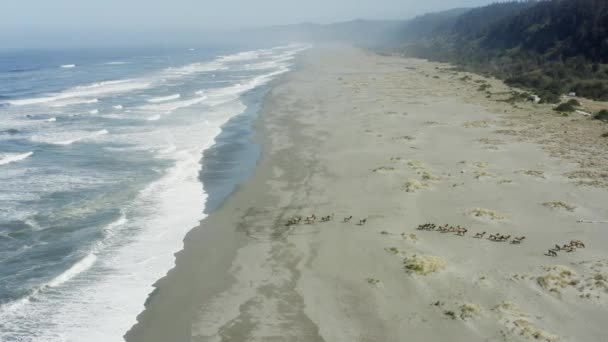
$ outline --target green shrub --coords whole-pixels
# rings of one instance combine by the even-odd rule
[[[595,119],[603,121],[607,121],[608,123],[608,110],[604,109],[600,111],[594,116],[594,120]]]
[[[574,107],[579,107],[581,106],[580,102],[575,99],[572,99],[566,102],[566,103]]]
[[[561,104],[554,108],[555,111],[565,113],[572,112],[576,109],[569,103],[561,103]]]
[[[478,89],[478,91],[485,91],[489,89],[490,87],[491,89],[491,85],[487,84],[483,83],[485,84],[480,85]]]

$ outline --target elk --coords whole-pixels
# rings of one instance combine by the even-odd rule
[[[485,231],[481,233],[476,233],[475,236],[475,238],[481,239],[482,238],[485,236],[486,232]]]
[[[513,244],[519,244],[524,240],[525,240],[526,237],[524,236],[520,236],[522,237],[514,237],[514,239],[510,242]]]
[[[585,246],[583,242],[579,240],[572,240],[571,242],[570,240],[570,245],[577,248],[585,248]]]

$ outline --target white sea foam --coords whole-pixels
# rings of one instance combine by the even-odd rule
[[[72,99],[62,100],[52,102],[49,106],[52,107],[56,108],[70,106],[74,105],[89,104],[94,104],[99,102],[100,101],[96,98],[76,98]]]
[[[152,103],[157,103],[169,101],[178,99],[182,96],[179,94],[173,94],[173,95],[158,97],[152,98],[147,100],[147,102]]]
[[[128,223],[128,220],[124,212],[125,211],[121,211],[119,218],[109,224],[105,227],[104,226],[104,231],[107,238],[111,237],[115,234],[119,227],[123,227],[124,226]],[[97,245],[95,249],[98,249],[102,247],[102,246]]]
[[[115,109],[120,110],[124,109],[123,108],[123,106],[121,105],[116,105],[112,107]]]
[[[97,254],[103,246],[101,243],[96,243],[88,254],[76,262],[69,268],[54,278],[32,290],[29,294],[14,302],[0,306],[0,314],[9,315],[15,314],[19,310],[29,303],[43,292],[48,289],[59,287],[63,285],[91,268],[98,259]],[[123,211],[118,219],[105,226],[104,231],[107,237],[111,237],[119,227],[124,226],[128,221]]]
[[[56,120],[56,117],[51,117],[51,118],[44,120],[47,122],[56,122],[57,118]]]
[[[97,259],[97,255],[91,253],[86,256],[77,262],[71,267],[58,276],[47,283],[45,287],[51,288],[59,286],[63,284],[72,279],[79,274],[91,268]]]
[[[162,115],[159,114],[151,116],[147,118],[146,119],[146,120],[151,121],[156,121],[160,120],[161,116]]]
[[[97,114],[99,113],[99,110],[97,109],[92,109],[94,110],[90,110],[89,113],[90,114],[94,114],[92,115]]]
[[[259,58],[259,57],[263,50],[256,50],[254,51],[247,51],[231,55],[225,56],[220,57],[220,61],[225,62],[236,62],[240,61],[251,60]]]
[[[202,96],[185,100],[160,103],[144,105],[137,108],[136,107],[136,111],[150,113],[160,113],[167,114],[172,112],[178,109],[188,107],[204,102],[207,98],[206,96]]]
[[[42,104],[52,102],[77,98],[90,98],[88,99],[74,101],[91,101],[90,97],[119,93],[148,88],[152,85],[152,82],[144,80],[118,80],[116,81],[108,81],[95,83],[85,86],[80,86],[58,93],[43,97],[25,99],[13,100],[8,101],[7,103],[14,106],[20,106]]]
[[[163,73],[163,77],[167,80],[171,80],[193,75],[200,73],[215,71],[226,70],[229,68],[221,62],[217,61],[211,61],[213,62],[198,63],[194,63],[179,67],[171,67],[166,69]]]
[[[41,136],[35,136],[31,139],[34,141],[42,142],[54,145],[59,145],[63,146],[70,145],[77,142],[89,139],[93,139],[110,133],[105,129],[103,129],[98,131],[90,133],[70,133],[71,138],[64,140],[53,140],[53,136],[49,137]]]
[[[61,65],[60,68],[67,69],[75,68],[77,66],[74,64],[64,64],[66,65]]]
[[[33,152],[29,152],[25,153],[3,153],[5,154],[0,153],[0,165],[8,165],[8,164],[24,160],[33,155]]]
[[[106,65],[122,65],[129,64],[129,62],[121,61],[113,61],[104,63]]]
[[[128,221],[125,227],[141,227],[141,232],[118,249],[111,248],[98,255],[97,263],[101,269],[109,270],[102,281],[96,281],[72,291],[70,304],[53,307],[52,329],[46,331],[40,341],[50,341],[60,333],[64,334],[66,341],[119,341],[126,330],[135,323],[136,314],[142,311],[147,296],[153,289],[152,284],[174,266],[174,253],[183,247],[183,236],[205,216],[202,211],[207,196],[198,178],[201,167],[200,160],[202,151],[213,145],[214,139],[221,131],[221,126],[232,117],[246,109],[240,101],[235,101],[209,113],[213,120],[192,125],[173,137],[176,148],[167,148],[163,157],[175,159],[175,163],[162,178],[142,190],[130,210],[139,221]],[[52,303],[47,303],[44,310],[51,310]],[[36,316],[45,313],[37,312]]]

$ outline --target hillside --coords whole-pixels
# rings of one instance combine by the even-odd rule
[[[548,101],[556,101],[559,94],[573,91],[583,96],[595,99],[608,100],[608,25],[608,2],[604,0],[549,0],[499,3],[466,11],[456,16],[439,15],[418,17],[404,24],[401,28],[399,44],[401,51],[414,56],[455,63],[477,71],[485,72],[502,78],[511,84],[536,90]],[[433,29],[428,29],[431,22]]]

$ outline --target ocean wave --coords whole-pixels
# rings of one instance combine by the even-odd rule
[[[274,71],[254,77],[246,81],[237,83],[227,87],[208,90],[205,91],[209,99],[208,104],[211,106],[217,106],[237,99],[246,92],[268,83],[276,76],[289,71],[289,67],[283,65],[282,67]]]
[[[7,165],[11,163],[20,161],[26,159],[34,154],[32,153],[34,152],[27,152],[25,153],[8,153],[0,154],[0,165]]]
[[[50,122],[56,122],[57,118],[56,120],[56,117],[52,117],[43,121]]]
[[[181,95],[179,94],[173,94],[173,95],[158,97],[152,98],[147,100],[147,102],[152,103],[156,103],[169,101],[174,100],[181,98]]]
[[[106,238],[112,237],[116,232],[118,228],[123,226],[127,224],[128,223],[128,219],[123,211],[121,211],[119,218],[105,226],[104,229],[105,235],[106,233]]]
[[[99,113],[99,110],[97,109],[92,109],[94,110],[90,110],[89,113],[89,114],[93,114],[94,115]]]
[[[69,139],[57,141],[55,137],[51,135],[50,137],[44,136],[34,136],[30,139],[34,142],[39,142],[53,145],[66,146],[80,141],[97,138],[97,137],[105,135],[109,133],[107,129],[103,129],[98,131],[85,133],[81,132],[80,134],[76,133],[69,133],[68,136],[72,136]]]
[[[98,258],[94,253],[90,253],[78,261],[58,276],[43,284],[31,290],[29,294],[17,300],[0,306],[0,313],[9,315],[17,313],[26,305],[32,302],[35,297],[46,289],[55,288],[67,282],[82,273],[91,268]]]
[[[112,107],[115,109],[120,110],[124,109],[123,108],[123,106],[121,105],[116,105]]]
[[[223,62],[236,62],[255,59],[259,58],[262,53],[265,50],[256,50],[252,51],[246,51],[231,55],[223,56],[222,56],[218,59]]]
[[[157,121],[161,119],[161,115],[159,114],[151,116],[145,119],[148,121]]]
[[[77,66],[74,64],[64,64],[66,65],[61,65],[60,68],[65,69],[69,69],[74,68]]]
[[[79,274],[80,274],[91,268],[97,259],[97,255],[91,253],[86,256],[77,262],[68,269],[53,279],[43,286],[43,288],[52,288],[57,287],[63,284],[72,279]]]
[[[227,70],[229,68],[222,63],[217,61],[211,61],[213,62],[199,63],[194,63],[179,67],[172,67],[168,68],[163,72],[163,76],[167,79],[174,79],[192,75],[199,73],[215,71]]]
[[[207,100],[207,96],[202,96],[180,101],[176,101],[153,104],[144,105],[137,108],[136,110],[140,112],[142,111],[146,112],[161,113],[167,114],[172,112],[178,109],[183,108],[189,107],[203,102]]]
[[[112,61],[104,63],[106,65],[121,65],[130,64],[130,62],[122,61]]]
[[[13,73],[22,73],[39,70],[39,68],[31,67],[33,68],[18,68],[9,70],[8,72]]]
[[[99,102],[100,101],[96,98],[91,99],[83,98],[75,98],[77,99],[62,100],[56,101],[49,105],[49,106],[54,108],[65,107],[74,105],[89,104],[94,104]]]
[[[13,100],[7,101],[8,104],[14,106],[21,106],[41,104],[63,100],[78,98],[90,98],[81,101],[89,101],[91,97],[111,94],[116,93],[120,93],[144,89],[151,86],[153,82],[142,80],[120,80],[99,82],[84,86],[80,86],[58,93],[43,97],[23,99]]]

